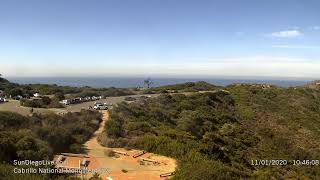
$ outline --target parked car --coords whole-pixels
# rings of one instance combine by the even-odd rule
[[[107,110],[108,109],[108,105],[107,104],[97,103],[96,103],[93,108],[96,110]]]
[[[91,99],[91,100],[95,101],[93,100],[99,100],[101,98],[94,96],[92,96]]]
[[[17,95],[19,96],[10,97],[15,100],[19,100],[23,98],[21,95]]]
[[[8,102],[9,101],[5,98],[0,98],[0,103],[4,102]]]
[[[65,100],[60,101],[61,103],[65,105],[69,105],[71,102],[71,101],[67,99]]]

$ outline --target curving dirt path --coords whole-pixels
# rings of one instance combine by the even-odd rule
[[[163,156],[158,155],[151,153],[147,153],[142,156],[138,158],[134,158],[131,156],[141,151],[137,150],[126,150],[123,148],[108,148],[103,146],[99,144],[97,139],[98,135],[104,131],[104,126],[109,117],[108,111],[100,111],[103,115],[103,120],[100,124],[99,128],[94,134],[92,138],[84,144],[85,147],[89,156],[95,159],[93,167],[108,168],[110,171],[110,173],[105,173],[100,175],[105,179],[110,178],[114,180],[125,180],[130,179],[134,180],[136,179],[143,180],[166,179],[164,178],[160,178],[160,174],[175,171],[176,166],[176,162],[174,159]],[[129,156],[120,155],[120,158],[108,157],[105,153],[106,150],[116,150],[126,152]],[[140,165],[139,160],[142,158],[147,158],[159,161],[162,163],[159,165],[152,165],[154,164],[146,165]],[[125,173],[122,171],[124,170],[128,171]]]

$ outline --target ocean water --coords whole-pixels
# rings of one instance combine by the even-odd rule
[[[117,87],[121,88],[136,87],[143,87],[145,78],[141,78],[109,77],[12,77],[6,78],[12,82],[22,84],[37,84],[35,83],[44,84],[55,84],[63,86],[71,86],[80,87],[87,86],[99,88],[106,87]],[[212,78],[152,78],[153,83],[151,87],[157,87],[165,85],[169,85],[173,84],[189,82],[205,81],[209,83],[217,85],[224,86],[236,83],[264,83],[276,85],[282,87],[288,87],[301,86],[306,84],[312,80],[285,80],[251,79],[234,79]]]

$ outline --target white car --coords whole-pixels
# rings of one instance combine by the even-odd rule
[[[95,104],[93,108],[96,110],[107,110],[108,108],[108,106],[104,104],[96,103],[98,104]]]
[[[71,102],[68,98],[67,100],[63,100],[59,102],[63,104],[66,105],[70,105]]]

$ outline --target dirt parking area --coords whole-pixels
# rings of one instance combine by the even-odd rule
[[[31,110],[32,108],[28,107],[24,107],[20,105],[20,101],[16,100],[10,100],[9,102],[1,103],[0,106],[0,111],[9,111],[18,113],[22,115],[26,116],[31,114]],[[65,110],[63,109],[57,109],[51,108],[53,109],[37,108],[33,108],[33,111],[35,113],[53,113],[51,112],[58,113],[65,112]]]
[[[88,109],[89,106],[93,106],[95,102],[104,103],[112,103],[114,105],[121,102],[125,101],[125,99],[126,97],[130,97],[139,98],[141,96],[145,96],[156,97],[160,95],[161,94],[153,94],[149,95],[135,95],[125,96],[109,97],[104,98],[106,99],[101,99],[96,101],[92,101],[76,104],[67,106],[65,109],[66,110],[70,112],[80,111],[82,109]]]
[[[78,112],[82,110],[80,109],[88,109],[89,106],[93,106],[95,102],[116,104],[121,102],[124,101],[127,96],[120,96],[116,97],[108,97],[104,99],[76,104],[66,106],[65,108],[52,108],[48,109],[42,108],[33,108],[33,112],[36,113],[51,113],[62,114],[68,112]],[[9,111],[18,113],[26,116],[31,114],[31,107],[25,107],[21,106],[19,101],[17,100],[10,100],[9,102],[1,103],[0,104],[0,111]],[[141,96],[147,96],[156,97],[160,95],[158,94],[154,94],[150,95],[132,95],[129,97],[133,97],[137,98]]]

